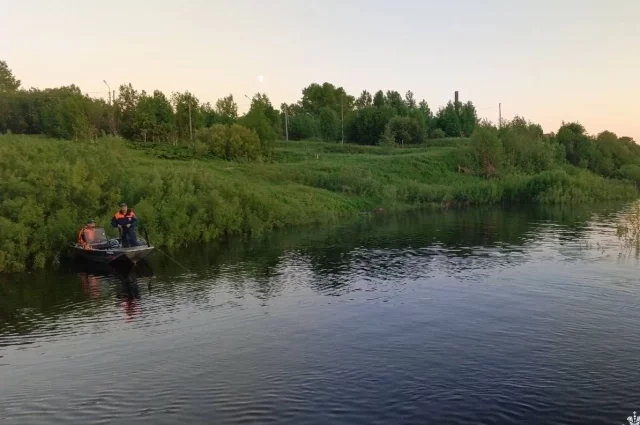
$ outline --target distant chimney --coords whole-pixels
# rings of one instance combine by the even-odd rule
[[[458,91],[455,91],[455,104],[457,105],[459,101],[459,95]]]

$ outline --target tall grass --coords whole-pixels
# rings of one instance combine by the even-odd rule
[[[509,174],[493,179],[459,173],[457,167],[469,152],[465,143],[426,148],[394,149],[390,156],[380,147],[303,142],[278,143],[271,162],[253,163],[228,162],[203,156],[183,148],[157,150],[153,148],[133,149],[120,139],[102,139],[97,143],[68,142],[35,137],[0,135],[0,271],[13,271],[55,263],[85,220],[92,217],[106,228],[119,202],[125,201],[134,207],[142,226],[156,245],[181,246],[192,242],[209,241],[233,234],[256,234],[280,227],[331,221],[375,208],[402,209],[421,207],[513,203],[574,203],[592,201],[627,199],[637,196],[635,185],[626,181],[608,180],[570,166],[533,175]]]

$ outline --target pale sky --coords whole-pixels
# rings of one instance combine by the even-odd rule
[[[331,82],[355,96],[364,90],[393,89],[404,93],[411,88],[418,99],[425,98],[433,110],[447,102],[458,89],[462,101],[473,100],[481,116],[497,122],[499,101],[506,119],[518,114],[543,125],[545,131],[556,131],[562,121],[580,121],[591,134],[607,129],[640,140],[640,0],[471,0],[467,1],[385,0],[211,0],[155,1],[0,0],[0,60],[6,60],[25,87],[51,87],[74,83],[94,96],[106,95],[105,78],[114,90],[119,84],[131,82],[136,89],[171,91],[189,90],[202,101],[214,101],[232,92],[242,110],[247,110],[249,96],[258,91],[267,92],[274,105],[300,100],[302,88],[313,82]]]

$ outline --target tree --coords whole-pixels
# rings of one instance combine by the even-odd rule
[[[374,96],[373,103],[375,107],[383,107],[386,103],[386,101],[384,93],[382,90],[380,90],[376,92]]]
[[[382,147],[386,149],[391,149],[397,146],[396,145],[395,135],[393,131],[390,127],[391,126],[387,125],[380,139],[379,144]]]
[[[16,79],[5,61],[0,61],[0,133],[8,130],[10,109],[10,100],[18,100],[17,96],[9,96],[13,94],[20,88],[20,80]]]
[[[503,158],[503,147],[498,135],[497,129],[489,124],[485,124],[478,127],[471,136],[471,144],[476,162],[485,176],[494,176],[502,166]]]
[[[231,125],[215,124],[208,128],[203,128],[196,132],[196,137],[197,143],[206,146],[206,150],[217,157],[229,160],[245,159],[250,160],[255,160],[261,156],[269,153],[261,142],[257,134],[253,131],[245,127],[235,124]]]
[[[454,102],[449,101],[447,105],[439,110],[436,116],[436,121],[437,127],[442,129],[445,133],[447,137],[459,137],[462,132],[462,127],[458,113],[453,103]]]
[[[320,134],[319,126],[316,118],[307,113],[299,113],[294,115],[289,115],[289,136],[290,140],[301,140],[310,139],[316,137]]]
[[[556,139],[565,148],[567,160],[572,164],[583,168],[587,168],[595,153],[595,145],[586,133],[585,127],[578,123],[569,123],[562,125],[558,132]]]
[[[388,106],[377,107],[367,107],[357,111],[349,117],[346,127],[346,131],[348,139],[356,143],[373,145],[378,143],[387,123],[395,114],[394,109]]]
[[[423,100],[419,102],[418,108],[425,118],[425,121],[428,127],[432,127],[433,115],[431,110],[428,105],[428,103],[424,100]]]
[[[152,141],[157,142],[155,141],[170,142],[175,135],[175,118],[172,106],[168,98],[160,90],[155,90],[152,97],[148,97],[149,109],[152,116],[152,124],[150,137]]]
[[[238,107],[236,102],[235,102],[232,93],[228,96],[217,100],[215,110],[217,117],[219,123],[226,124],[231,124],[237,121],[238,115]]]
[[[405,104],[406,104],[408,108],[412,109],[417,107],[416,100],[415,100],[413,92],[410,90],[406,92],[405,97]]]
[[[340,134],[340,119],[335,111],[327,107],[322,107],[319,112],[319,119],[320,133],[322,137],[325,141],[335,142],[339,138]]]
[[[219,122],[218,116],[212,106],[211,106],[210,102],[207,102],[200,105],[200,112],[202,116],[203,122],[203,126],[206,128],[210,127]]]
[[[394,138],[396,142],[402,145],[407,144],[419,144],[423,142],[425,138],[425,134],[424,130],[416,119],[405,116],[395,116],[386,124],[385,131],[388,129],[394,134]]]
[[[509,122],[504,122],[499,132],[499,136],[504,148],[505,158],[511,165],[529,173],[537,173],[552,168],[556,158],[556,153],[558,145],[545,138],[541,126],[527,122],[524,118],[516,116]]]
[[[358,109],[362,109],[373,105],[373,100],[371,95],[367,90],[363,90],[358,99],[356,99],[355,103],[355,107]]]
[[[11,70],[5,61],[0,61],[0,93],[14,93],[20,88],[21,82],[20,80],[16,79]]]
[[[252,99],[250,110],[240,121],[241,124],[255,131],[259,137],[264,149],[268,149],[268,146],[279,137],[281,129],[281,120],[279,112],[275,110],[266,94],[257,93]]]
[[[390,90],[386,94],[386,104],[390,106],[395,109],[396,113],[400,115],[406,115],[407,111],[407,106],[399,92]]]
[[[187,91],[183,93],[175,92],[172,95],[172,102],[175,112],[175,120],[178,137],[182,140],[190,141],[192,137],[191,133],[204,126],[204,118],[201,112],[200,103],[198,99],[194,95]]]
[[[118,98],[114,101],[115,107],[116,118],[118,122],[119,133],[124,137],[130,139],[138,139],[137,124],[137,106],[141,95],[129,84],[127,85],[121,85],[119,88]]]
[[[470,136],[474,131],[478,121],[477,113],[475,107],[471,101],[469,101],[462,105],[459,110],[459,116],[461,131],[464,136]]]
[[[355,99],[353,96],[348,95],[342,87],[336,87],[330,83],[326,82],[321,85],[314,83],[303,89],[303,94],[301,102],[304,111],[314,115],[318,115],[322,107],[327,107],[333,109],[337,114],[341,113],[341,109],[345,112],[352,110]]]

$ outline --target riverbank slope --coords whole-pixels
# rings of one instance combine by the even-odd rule
[[[0,135],[0,272],[22,270],[56,262],[64,248],[87,218],[93,218],[106,227],[119,202],[125,201],[132,205],[155,245],[175,246],[218,239],[228,234],[259,233],[278,227],[333,221],[343,217],[378,209],[395,210],[429,206],[444,207],[507,203],[571,203],[631,199],[638,195],[635,184],[621,180],[605,179],[582,169],[567,165],[537,174],[523,174],[512,169],[492,179],[460,172],[459,166],[470,152],[464,139],[444,140],[427,147],[385,149],[380,147],[307,142],[279,142],[271,158],[261,163],[229,162],[201,155],[188,148],[157,147],[129,144],[121,139],[102,139],[97,142],[71,142],[31,136]]]

